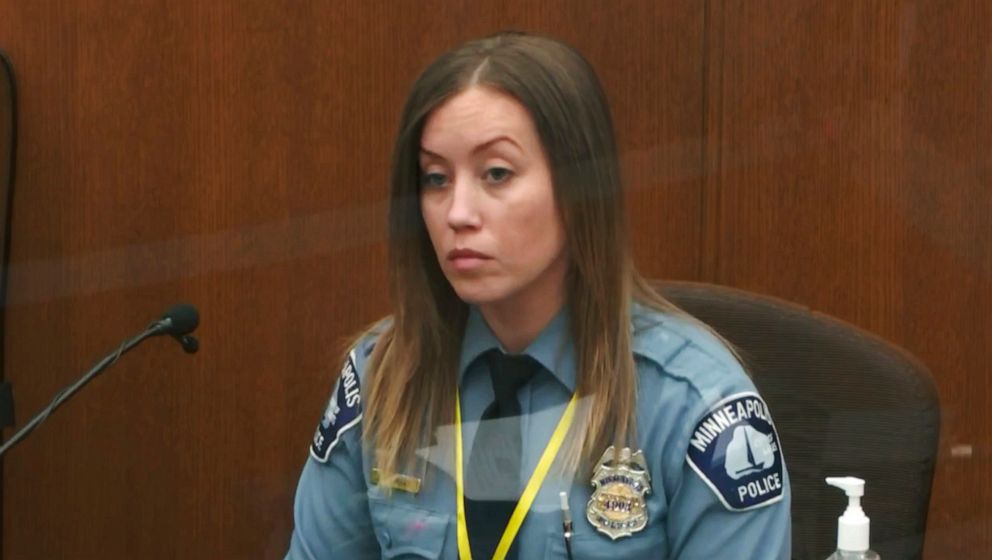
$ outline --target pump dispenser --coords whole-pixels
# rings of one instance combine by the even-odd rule
[[[826,560],[879,560],[880,556],[873,551],[869,550],[869,518],[865,515],[860,503],[861,498],[864,494],[865,480],[854,477],[829,477],[825,479],[828,484],[844,490],[849,500],[849,504],[843,515],[838,518],[838,539],[837,550]]]

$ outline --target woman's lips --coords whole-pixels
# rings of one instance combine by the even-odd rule
[[[447,258],[453,268],[457,271],[462,272],[466,272],[474,270],[484,265],[486,261],[491,260],[491,257],[482,253],[469,249],[457,249],[449,252]]]

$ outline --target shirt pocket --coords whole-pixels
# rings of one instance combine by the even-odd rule
[[[369,502],[370,512],[376,538],[379,542],[382,558],[395,559],[409,559],[416,558],[435,559],[440,558],[448,534],[451,515],[424,509],[382,498],[370,498]]]
[[[642,559],[665,560],[668,556],[668,545],[667,536],[662,526],[650,525],[641,531],[614,541],[607,536],[594,531],[590,532],[585,531],[574,533],[571,539],[572,560],[583,560],[602,559],[615,560],[619,559],[630,560]],[[560,530],[549,536],[546,558],[561,559],[568,559],[563,534]]]

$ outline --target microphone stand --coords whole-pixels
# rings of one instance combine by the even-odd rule
[[[48,406],[32,418],[30,422],[23,427],[19,431],[0,447],[0,457],[30,433],[56,409],[100,373],[119,360],[121,356],[148,338],[163,334],[163,329],[161,323],[155,323],[137,336],[127,340],[115,351],[105,357],[89,371],[74,383],[58,392]],[[185,350],[190,353],[185,342],[180,340]],[[183,335],[183,337],[195,340],[187,335]]]

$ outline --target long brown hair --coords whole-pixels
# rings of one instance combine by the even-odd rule
[[[472,86],[489,86],[511,95],[527,109],[534,122],[551,169],[556,203],[564,225],[570,262],[566,297],[577,354],[577,391],[587,404],[572,427],[573,456],[577,460],[594,461],[606,446],[632,440],[636,410],[636,373],[632,351],[631,304],[634,299],[659,310],[678,311],[644,282],[633,268],[627,245],[624,199],[612,119],[604,92],[591,65],[574,49],[554,39],[513,32],[470,42],[440,56],[416,80],[402,114],[392,160],[389,225],[390,285],[395,308],[392,320],[380,335],[369,362],[367,404],[364,408],[365,438],[375,448],[379,470],[390,473],[413,459],[414,452],[439,426],[454,422],[453,392],[457,385],[457,366],[468,306],[457,297],[439,267],[419,208],[419,151],[423,125],[432,111],[456,94]]]

